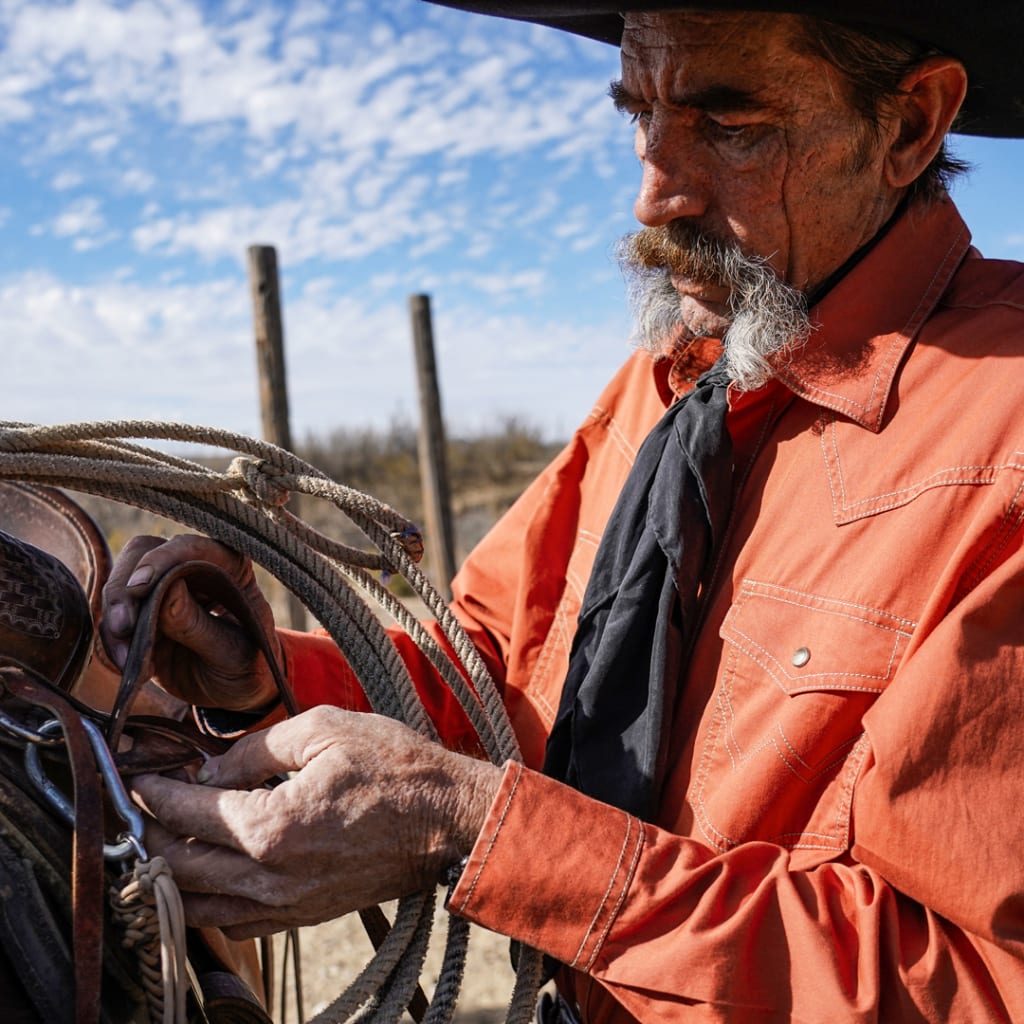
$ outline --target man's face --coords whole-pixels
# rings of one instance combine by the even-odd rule
[[[746,255],[762,258],[782,280],[801,292],[815,288],[876,233],[894,209],[899,195],[885,182],[885,145],[876,141],[846,102],[843,83],[825,61],[800,53],[793,47],[800,22],[794,16],[695,12],[627,14],[622,45],[622,83],[613,87],[615,102],[637,120],[635,148],[644,170],[634,213],[648,227],[694,228],[720,242],[737,246]],[[728,290],[684,262],[673,268],[672,282],[679,294],[682,321],[692,332],[720,337],[729,323]]]

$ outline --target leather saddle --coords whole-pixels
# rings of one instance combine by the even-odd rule
[[[88,513],[60,491],[35,485],[0,482],[0,537],[4,553],[0,563],[0,656],[39,674],[63,690],[70,690],[81,674],[93,643],[93,622],[98,621],[102,588],[112,564],[108,543]]]
[[[95,763],[81,757],[91,744],[83,739],[82,718],[104,725],[111,751],[117,750],[122,733],[131,737],[131,750],[116,755],[120,774],[184,764],[209,747],[184,716],[185,705],[166,696],[145,702],[144,714],[135,716],[135,698],[146,685],[144,645],[133,645],[128,668],[120,680],[94,640],[104,584],[113,563],[106,538],[88,513],[64,493],[46,486],[0,481],[0,886],[6,894],[0,920],[0,999],[6,1021],[128,1022],[140,1019],[138,987],[105,918],[105,872],[98,852],[85,856],[84,849],[102,845],[105,818],[98,787]],[[269,983],[252,943],[231,943],[218,932],[205,930],[190,935],[189,956],[194,973],[204,972],[210,984],[197,1020],[268,1023]],[[75,794],[75,829],[57,821],[25,774],[19,742],[9,727],[33,729],[54,715],[62,722],[67,762],[49,770],[66,774],[65,789]],[[88,700],[97,693],[82,686],[91,655],[103,662],[107,691],[99,701],[113,708],[98,710]],[[77,815],[91,802],[98,806],[84,827]],[[101,835],[79,836],[81,827]]]

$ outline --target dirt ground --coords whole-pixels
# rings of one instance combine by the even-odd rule
[[[326,1007],[346,988],[372,956],[372,948],[357,914],[301,931],[300,945],[305,1018],[309,1020]],[[499,1024],[504,1021],[514,982],[514,975],[509,960],[509,944],[506,938],[474,928],[471,937],[465,978],[455,1018],[456,1024]],[[439,907],[431,947],[421,985],[429,998],[439,969],[445,932],[444,921],[445,911]],[[294,1003],[289,1000],[284,1024],[298,1024]],[[283,947],[279,936],[276,947],[278,958]]]

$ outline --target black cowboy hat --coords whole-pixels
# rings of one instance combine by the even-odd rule
[[[955,130],[960,133],[1001,137],[1024,137],[1024,6],[1023,0],[991,0],[975,5],[959,0],[848,0],[819,0],[703,0],[690,4],[676,0],[496,0],[432,0],[449,7],[547,25],[618,46],[623,28],[622,12],[693,8],[721,10],[751,10],[803,13],[866,28],[877,28],[928,44],[962,61],[968,71],[969,87]]]

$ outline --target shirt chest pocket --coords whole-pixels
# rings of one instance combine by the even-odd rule
[[[691,794],[695,817],[707,840],[720,849],[755,840],[772,842],[800,852],[800,861],[813,864],[849,847],[850,807],[854,783],[866,750],[861,717],[892,679],[912,634],[913,624],[881,610],[746,579],[719,632],[724,642],[722,666],[698,742],[698,762]]]

